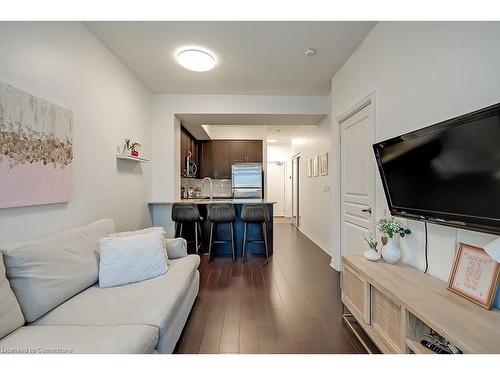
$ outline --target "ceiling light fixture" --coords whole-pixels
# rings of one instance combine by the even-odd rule
[[[203,72],[208,71],[214,68],[216,64],[216,58],[214,53],[203,48],[199,47],[185,47],[176,51],[175,56],[178,63],[183,67],[189,70],[197,72]]]
[[[277,141],[277,139],[275,138],[268,138],[267,141],[267,143],[276,143]]]

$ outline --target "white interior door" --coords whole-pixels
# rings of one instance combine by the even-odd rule
[[[300,192],[299,185],[299,175],[300,169],[299,164],[300,160],[300,156],[292,158],[292,223],[297,229],[300,225],[299,192]]]
[[[267,167],[267,199],[276,203],[273,208],[273,216],[285,216],[285,192],[286,164],[283,162],[268,162]]]
[[[349,116],[341,120],[341,205],[342,209],[341,232],[341,255],[362,254],[366,247],[362,240],[362,232],[374,231],[374,219],[375,209],[374,204],[375,174],[375,162],[372,149],[374,134],[374,124],[373,103],[369,102]]]

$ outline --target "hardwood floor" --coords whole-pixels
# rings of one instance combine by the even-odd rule
[[[204,255],[200,267],[200,289],[198,298],[174,353],[365,353],[364,349],[347,327],[342,323],[339,282],[339,274],[329,267],[330,257],[305,236],[289,224],[274,224],[274,253],[268,265],[261,257],[250,257],[244,265],[239,258],[235,264],[230,258],[215,258],[210,264]]]

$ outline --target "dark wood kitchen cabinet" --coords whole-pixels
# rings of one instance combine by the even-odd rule
[[[259,141],[247,141],[246,144],[246,162],[251,163],[262,163],[263,159],[263,150],[262,141],[258,140]]]
[[[246,141],[231,141],[230,146],[230,156],[231,164],[238,163],[245,163],[246,161]]]
[[[200,178],[209,177],[213,177],[213,161],[212,152],[213,142],[209,141],[207,142],[202,142],[200,146],[200,175],[199,173]]]
[[[180,170],[181,176],[184,176],[185,170],[185,166],[186,158],[188,155],[189,151],[191,151],[191,161],[195,163],[199,170],[199,145],[197,140],[183,127],[181,127],[181,136],[180,147],[181,151],[180,158]],[[195,177],[200,176],[198,171]]]
[[[240,163],[261,163],[263,158],[262,141],[258,140],[250,140],[246,141],[231,141],[230,146],[230,154],[231,164]]]
[[[224,179],[231,178],[231,161],[229,157],[230,153],[230,141],[213,141],[212,149],[213,155],[212,159],[213,171],[213,177],[217,179]]]
[[[231,165],[237,163],[262,163],[263,153],[261,140],[215,140],[202,143],[200,149],[200,178],[209,177],[219,179],[231,178]]]

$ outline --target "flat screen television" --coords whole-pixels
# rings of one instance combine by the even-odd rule
[[[500,234],[500,103],[495,105],[411,132],[373,145],[374,152],[390,211],[392,215],[491,233]]]

